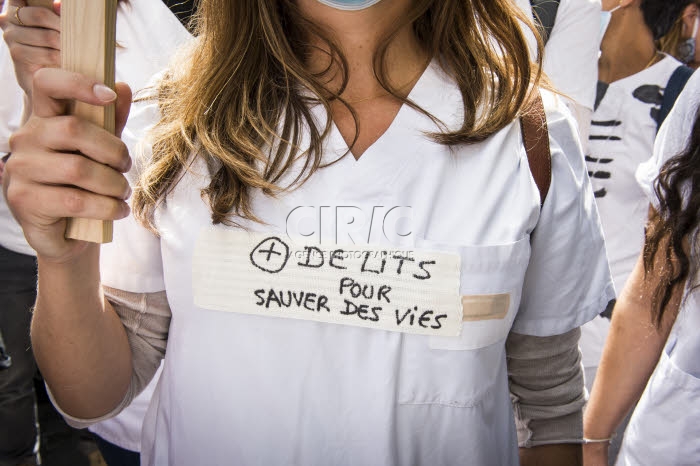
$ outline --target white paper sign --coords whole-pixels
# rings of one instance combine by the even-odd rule
[[[193,287],[195,304],[201,308],[256,315],[299,319],[426,335],[455,336],[460,335],[462,320],[462,305],[459,293],[460,259],[458,255],[441,252],[402,250],[363,246],[326,246],[293,243],[288,237],[245,232],[240,230],[208,229],[200,233],[193,257]]]

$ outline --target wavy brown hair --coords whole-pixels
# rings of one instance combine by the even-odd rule
[[[322,144],[331,129],[331,120],[320,125],[311,114],[311,106],[322,105],[329,116],[332,101],[341,102],[353,115],[357,134],[359,123],[352,106],[340,97],[348,81],[347,63],[338,44],[326,32],[303,16],[292,0],[200,0],[196,21],[197,40],[186,59],[160,83],[157,94],[162,116],[153,133],[153,156],[134,193],[134,213],[140,221],[155,231],[154,213],[193,161],[192,153],[206,161],[211,173],[211,182],[201,193],[211,208],[213,223],[236,224],[235,217],[258,221],[251,207],[251,192],[258,189],[271,196],[299,185],[322,166]],[[388,83],[385,57],[396,32],[410,25],[422,46],[457,83],[463,97],[464,121],[460,128],[430,135],[438,142],[447,145],[467,144],[483,140],[510,123],[517,117],[540,78],[540,63],[532,65],[520,21],[532,26],[530,21],[511,0],[415,0],[409,11],[375,53],[374,68],[377,79],[387,92],[404,103],[427,114]],[[308,34],[316,36],[324,45],[332,63],[323,72],[314,74],[308,70],[304,59],[312,52]],[[290,185],[280,186],[280,180],[299,159],[304,167]],[[330,74],[341,72],[342,84],[339,89],[330,87]],[[309,147],[300,148],[303,134],[309,134]],[[486,109],[479,119],[477,109]]]
[[[652,317],[657,326],[661,325],[662,319],[671,301],[674,288],[689,281],[691,287],[697,287],[698,261],[691,258],[690,251],[698,251],[698,228],[700,224],[700,106],[696,115],[689,143],[683,152],[668,160],[662,168],[654,187],[659,203],[658,210],[652,214],[648,227],[643,252],[645,276],[653,275],[657,282],[652,298]]]

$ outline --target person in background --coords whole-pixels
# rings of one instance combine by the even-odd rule
[[[700,292],[698,288],[700,205],[700,74],[692,77],[660,130],[654,149],[654,157],[638,167],[636,178],[651,204],[644,248],[614,308],[611,328],[585,416],[585,436],[595,441],[584,446],[585,466],[603,466],[607,464],[609,441],[624,416],[634,408],[634,412],[627,428],[617,463],[618,466],[663,465],[676,466],[694,466],[700,463]]]
[[[0,316],[7,346],[12,349],[13,367],[12,373],[23,394],[21,399],[13,395],[19,389],[0,388],[0,453],[14,457],[24,456],[30,443],[34,447],[36,435],[32,381],[34,365],[29,338],[30,309],[36,298],[36,267],[35,252],[27,243],[19,226],[11,215],[3,197],[0,201],[0,252],[2,256],[0,279]],[[8,11],[3,25],[5,42],[0,45],[3,97],[0,106],[0,152],[9,152],[8,142],[10,134],[20,127],[23,119],[23,109],[31,108],[31,83],[34,72],[44,67],[55,67],[59,65],[60,22],[57,12],[35,7],[27,7],[25,1],[9,0]],[[187,42],[190,36],[185,27],[192,13],[193,2],[151,0],[120,1],[117,18],[117,33],[116,70],[117,78],[127,82],[136,90],[146,87],[152,75],[164,69],[177,48]],[[153,383],[120,416],[91,426],[90,430],[96,434],[98,446],[109,466],[138,465],[142,422],[153,390],[157,380],[155,376]],[[21,442],[24,446],[3,447],[3,442]],[[6,404],[2,402],[4,394],[13,398]],[[14,68],[9,55],[9,48],[13,48]],[[9,381],[8,377],[0,374],[0,381]]]
[[[658,40],[658,46],[661,51],[673,56],[677,59],[693,69],[697,69],[700,64],[700,47],[698,47],[698,35],[700,27],[700,2],[693,0],[682,10],[680,15],[666,34]]]
[[[601,7],[600,0],[560,0],[550,33],[546,40],[543,58],[543,70],[556,90],[562,93],[569,108],[577,121],[582,144],[585,152],[587,147],[589,130],[595,99],[595,85],[597,78],[600,35],[600,15]],[[530,0],[514,0],[529,17],[534,16]],[[534,58],[537,49],[535,37],[529,29],[524,29]]]
[[[526,17],[508,0],[321,0],[200,0],[199,35],[189,55],[163,78],[153,99],[135,109],[131,118],[143,118],[139,135],[125,130],[122,138],[71,118],[76,132],[66,139],[54,129],[63,121],[56,97],[80,98],[94,105],[116,102],[118,122],[129,112],[130,91],[122,84],[113,91],[79,75],[45,68],[34,75],[35,113],[15,137],[4,186],[9,203],[39,256],[39,293],[31,330],[35,354],[56,402],[73,423],[84,424],[118,413],[151,377],[164,356],[164,368],[143,428],[142,460],[145,465],[240,464],[381,465],[413,464],[550,465],[579,463],[584,392],[578,347],[578,327],[601,311],[614,295],[601,231],[573,117],[555,94],[542,92],[551,152],[551,184],[546,197],[532,175],[520,128],[520,116],[539,98],[538,77],[518,22]],[[379,228],[357,238],[376,260],[386,248],[407,250],[425,259],[369,270],[356,261],[310,269],[282,251],[296,206],[350,206],[372,214],[375,206],[411,206],[407,234],[389,236]],[[344,313],[337,285],[343,276],[378,285],[384,279],[398,281],[375,318],[363,311]],[[115,219],[115,243],[106,248],[62,238],[66,216]],[[274,291],[320,290],[318,313],[278,299]],[[450,313],[451,334],[441,334],[439,321],[425,329],[433,308]],[[57,167],[69,161],[83,165],[88,176],[68,181]],[[411,332],[412,319],[394,318],[418,295],[422,312]],[[314,221],[303,222],[325,238],[344,222]],[[129,216],[129,183],[124,174],[141,176],[131,202],[136,216]],[[85,210],[66,211],[64,201],[78,195]],[[315,244],[333,248],[349,240],[344,234]],[[261,292],[268,298],[266,308],[254,303]],[[519,417],[516,431],[511,394]],[[228,253],[205,250],[221,245]],[[430,280],[419,268],[431,268]]]
[[[592,119],[586,160],[603,226],[610,265],[617,291],[622,290],[633,268],[643,244],[648,202],[644,193],[635,181],[634,174],[639,165],[651,157],[656,133],[666,111],[672,106],[677,94],[669,90],[672,77],[680,71],[687,70],[679,61],[657,49],[656,41],[666,33],[689,0],[603,0],[603,38],[601,44],[595,110]],[[599,317],[583,327],[581,345],[588,387],[592,386],[610,323],[609,315]],[[615,457],[621,438],[620,434],[611,448],[611,458]]]

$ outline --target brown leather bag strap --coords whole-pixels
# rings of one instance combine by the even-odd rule
[[[529,103],[520,119],[522,136],[531,172],[540,192],[541,205],[544,205],[545,200],[549,190],[551,181],[551,155],[548,130],[545,112],[543,102],[540,93],[538,91],[536,97]]]

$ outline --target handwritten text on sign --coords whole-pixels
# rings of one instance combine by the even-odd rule
[[[458,336],[461,330],[462,308],[459,292],[459,255],[441,252],[394,250],[370,246],[326,247],[294,243],[286,237],[232,230],[210,229],[200,233],[193,259],[193,287],[195,303],[198,307],[231,312],[308,320],[427,335]]]

